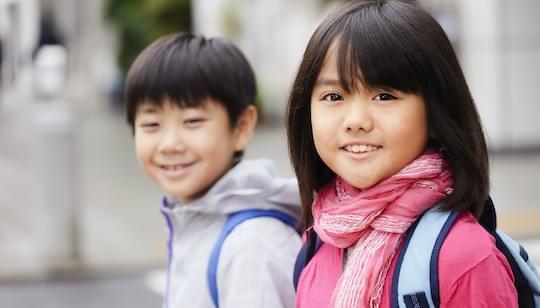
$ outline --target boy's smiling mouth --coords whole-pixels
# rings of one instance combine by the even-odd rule
[[[172,164],[164,165],[158,164],[158,167],[162,170],[164,175],[167,177],[172,178],[176,178],[184,176],[187,172],[189,168],[195,164],[195,162],[189,162],[191,163],[176,164]]]

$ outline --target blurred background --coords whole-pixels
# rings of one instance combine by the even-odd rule
[[[247,153],[247,158],[268,157],[274,159],[280,175],[293,175],[288,160],[283,120],[289,87],[308,39],[315,27],[328,12],[342,1],[318,0],[92,0],[0,0],[0,307],[159,307],[161,300],[166,255],[164,223],[159,212],[161,190],[140,172],[134,153],[132,136],[122,113],[122,85],[128,66],[141,49],[160,35],[176,31],[190,31],[211,36],[225,36],[240,46],[254,67],[258,78],[258,107],[263,117]],[[441,23],[455,46],[484,123],[492,156],[492,194],[499,213],[499,226],[521,241],[535,260],[540,264],[540,136],[538,91],[540,76],[540,0],[419,0]]]

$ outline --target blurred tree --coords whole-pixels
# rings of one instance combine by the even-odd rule
[[[174,32],[191,30],[191,4],[190,0],[106,0],[105,13],[105,17],[110,21],[118,28],[120,43],[118,53],[118,64],[123,75],[127,72],[127,70],[134,59],[141,50],[155,39],[162,35]]]

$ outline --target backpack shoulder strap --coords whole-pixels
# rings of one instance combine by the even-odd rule
[[[312,229],[306,231],[306,240],[303,245],[297,256],[294,267],[293,278],[293,282],[295,290],[297,290],[299,280],[301,273],[306,266],[313,257],[322,244],[322,240],[318,236],[316,232]]]
[[[509,236],[497,228],[496,223],[496,214],[494,205],[490,196],[485,203],[483,212],[479,219],[480,224],[495,238],[497,247],[505,256],[512,270],[514,277],[514,284],[518,293],[519,307],[540,307],[540,276],[536,267],[523,247]]]
[[[399,253],[392,283],[392,287],[391,304],[393,308],[404,307],[409,308],[413,307],[417,308],[438,307],[440,303],[438,275],[438,259],[441,247],[443,242],[458,216],[461,213],[457,211],[451,212],[442,212],[433,207],[427,211],[418,219],[414,225],[410,227],[405,236],[403,245]]]
[[[513,272],[516,290],[518,291],[519,307],[540,307],[540,276],[536,267],[533,262],[529,258],[527,253],[523,247],[502,231],[497,229],[494,235],[496,239],[497,248],[505,255]]]
[[[410,308],[438,307],[440,303],[438,272],[438,258],[442,244],[447,235],[460,213],[459,211],[449,212],[438,212],[431,208],[411,227],[405,236],[404,243],[398,258],[392,284],[392,292],[391,303],[393,308],[403,307]],[[519,307],[540,308],[540,275],[535,265],[529,258],[524,248],[503,232],[496,228],[496,214],[492,199],[488,198],[485,204],[484,211],[479,219],[479,223],[495,238],[497,247],[506,257],[514,274],[515,286],[518,293]],[[429,270],[425,265],[429,263]]]
[[[217,270],[221,249],[226,238],[232,231],[235,227],[246,220],[259,217],[270,217],[275,218],[294,228],[297,223],[296,219],[289,215],[276,210],[254,209],[245,210],[236,212],[230,214],[215,244],[209,260],[207,276],[208,284],[211,297],[215,307],[219,308],[217,281],[216,277],[217,275]]]

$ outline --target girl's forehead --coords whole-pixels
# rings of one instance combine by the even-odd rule
[[[340,45],[340,40],[339,38],[335,38],[329,46],[326,51],[322,65],[323,68],[330,65],[334,65],[337,63],[338,53]]]
[[[322,62],[316,82],[318,83],[322,79],[329,79],[338,80],[341,82],[342,75],[338,69],[338,62],[340,62],[343,55],[340,55],[340,48],[341,50],[340,41],[341,43],[339,36],[332,41],[332,42],[327,49]]]
[[[353,41],[353,37],[339,34],[332,40],[323,56],[316,79],[314,81],[314,87],[324,83],[328,80],[337,81],[344,90],[350,93],[358,91],[372,91],[378,89],[393,89],[413,93],[419,93],[421,88],[419,84],[419,68],[410,62],[410,57],[391,46],[387,46],[383,43],[379,44],[384,46],[376,46],[364,40]]]
[[[341,41],[337,37],[328,48],[316,79],[315,82],[315,87],[327,85],[338,85],[351,92],[359,90],[373,88],[365,82],[359,62],[354,60],[349,50],[351,50],[345,46],[341,46]]]
[[[317,78],[317,82],[318,82],[322,79],[326,79],[330,78],[333,79],[337,79],[339,80],[340,75],[339,77],[337,66],[337,61],[336,56],[329,53],[325,58],[324,62],[323,62],[318,75]]]

